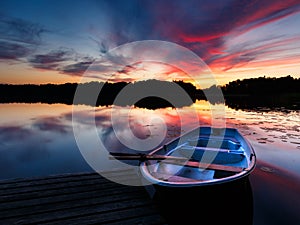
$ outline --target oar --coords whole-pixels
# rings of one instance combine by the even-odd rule
[[[166,163],[185,166],[197,168],[209,169],[216,170],[226,171],[239,173],[245,170],[245,168],[232,166],[209,163],[206,163],[194,161],[190,161],[188,158],[160,155],[137,154],[127,153],[109,153],[111,154],[110,159],[131,160],[138,160],[142,161],[151,160],[163,160],[164,163]]]
[[[178,157],[162,155],[154,155],[144,154],[126,153],[110,153],[111,156],[108,158],[112,159],[129,160],[138,160],[142,161],[149,160],[168,160],[183,161],[187,161],[190,159],[188,158],[182,157]]]
[[[239,173],[245,170],[245,168],[232,166],[216,164],[199,162],[193,161],[181,162],[177,160],[168,160],[163,162],[168,163],[179,165],[191,167],[197,168],[208,169],[224,171]]]

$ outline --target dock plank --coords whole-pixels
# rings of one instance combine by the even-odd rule
[[[85,217],[85,221],[84,224],[108,224],[117,222],[122,225],[124,220],[133,220],[133,219],[140,222],[143,221],[142,225],[143,224],[162,224],[163,220],[162,219],[159,221],[155,223],[151,220],[145,220],[148,219],[152,219],[152,218],[148,216],[153,216],[153,214],[157,211],[154,209],[149,205],[135,205],[134,208],[129,208],[123,209],[116,211],[111,211],[101,215],[100,216],[96,214],[90,215]],[[74,224],[78,225],[82,225],[82,221],[81,218],[71,218],[67,221],[74,225]],[[46,224],[57,225],[61,225],[63,221],[59,220],[57,221],[52,221],[48,223],[43,223]]]
[[[41,178],[27,179],[20,180],[20,179],[11,182],[7,181],[0,181],[0,190],[12,189],[29,187],[36,186],[41,186],[46,185],[63,183],[70,182],[78,182],[86,180],[102,179],[104,183],[105,180],[106,182],[106,178],[97,173],[83,173],[85,174],[80,174],[76,175],[72,174],[60,175]],[[136,176],[136,172],[132,170],[126,170],[121,172],[116,171],[113,173],[104,172],[100,174],[102,174],[106,176],[108,176],[112,178],[117,177],[127,177]]]
[[[39,192],[45,190],[53,190],[65,188],[69,188],[76,187],[93,185],[102,184],[106,184],[111,183],[111,181],[101,178],[94,178],[90,179],[73,181],[71,180],[66,180],[65,182],[62,180],[59,182],[52,183],[40,185],[26,186],[15,188],[10,188],[4,189],[0,191],[0,197],[2,196],[19,194],[24,193],[34,192],[38,191]],[[119,178],[120,181],[125,181],[133,178],[135,177],[128,176],[124,176]]]
[[[18,216],[18,224],[39,224],[51,221],[60,220],[60,221],[65,220],[71,220],[74,218],[78,219],[78,216],[81,221],[81,217],[84,217],[92,215],[97,215],[103,220],[103,217],[107,217],[107,214],[112,212],[117,211],[116,214],[120,213],[120,212],[129,208],[139,208],[143,206],[150,206],[150,200],[146,201],[142,201],[144,197],[140,197],[135,199],[128,199],[124,200],[109,202],[105,202],[105,204],[97,203],[99,204],[93,202],[89,205],[85,205],[77,207],[72,207],[70,204],[69,208],[61,210],[54,210],[50,212],[30,214],[28,215]],[[3,224],[12,224],[13,221],[15,221],[15,218],[10,218],[8,219],[4,219],[0,221],[5,223]],[[136,216],[136,212],[132,212],[135,214]],[[115,220],[112,217],[111,220]]]
[[[55,201],[51,198],[43,199],[44,201],[39,200],[41,199],[36,199],[34,204],[24,207],[24,201],[22,202],[15,203],[15,207],[20,203],[21,207],[16,207],[12,208],[8,209],[2,209],[1,216],[0,214],[0,219],[13,217],[18,216],[28,215],[32,214],[35,215],[39,213],[49,212],[61,210],[65,210],[70,208],[74,208],[84,206],[89,206],[97,204],[103,204],[118,201],[129,199],[132,199],[134,193],[134,197],[143,197],[144,193],[137,192],[137,190],[130,191],[127,189],[120,190],[120,188],[110,192],[106,191],[104,195],[95,195],[91,198],[92,194],[86,193],[85,198],[79,198],[73,195],[73,199],[62,196],[58,196],[62,199],[56,198],[57,201]]]
[[[66,195],[71,193],[75,193],[88,192],[93,190],[115,188],[114,184],[110,183],[105,183],[107,184],[98,183],[100,184],[87,185],[83,185],[74,187],[55,189],[35,191],[26,193],[22,193],[24,192],[14,194],[1,196],[0,201],[0,203],[5,203],[15,201],[31,199],[46,197],[59,196]]]
[[[103,224],[167,224],[165,220],[161,215],[151,198],[142,186],[129,186],[115,183],[96,173],[83,173],[81,174],[71,174],[52,176],[42,178],[18,179],[0,181],[0,220],[2,224]],[[134,177],[135,171],[125,170],[123,171],[117,170],[106,172],[108,176],[126,180],[131,179],[137,179]]]

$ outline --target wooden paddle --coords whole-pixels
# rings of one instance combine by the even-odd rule
[[[208,169],[224,171],[233,172],[239,173],[245,170],[245,168],[232,166],[216,164],[193,161],[189,160],[189,158],[171,156],[161,155],[136,154],[130,153],[109,153],[111,154],[110,159],[127,160],[138,160],[142,161],[151,160],[162,160],[164,164],[165,163],[166,163],[185,166],[197,168]]]

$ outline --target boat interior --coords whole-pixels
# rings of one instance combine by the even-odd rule
[[[185,163],[178,163],[167,160],[163,160],[158,163],[153,164],[151,175],[158,179],[171,182],[188,182],[211,181],[218,179],[223,179],[234,175],[241,172],[249,166],[249,155],[250,149],[242,141],[232,136],[226,137],[204,135],[196,138],[188,138],[182,143],[178,145],[178,142],[173,144],[158,151],[157,154],[164,154],[168,156],[187,159]]]

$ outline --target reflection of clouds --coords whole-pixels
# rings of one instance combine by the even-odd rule
[[[58,140],[57,135],[70,133],[71,127],[62,120],[56,117],[47,117],[45,118],[38,118],[32,121],[31,126],[23,125],[10,125],[0,126],[0,136],[1,144],[0,148],[1,162],[1,168],[4,167],[7,169],[11,167],[15,167],[18,163],[23,162],[33,162],[36,160],[44,158],[48,156],[49,154],[47,146],[52,143]],[[45,134],[46,131],[52,131],[52,134]]]
[[[73,122],[77,124],[84,125],[88,131],[96,125],[100,137],[107,148],[113,151],[122,149],[129,150],[121,144],[117,137],[128,137],[131,132],[135,135],[134,136],[140,139],[144,139],[148,138],[151,134],[148,127],[143,125],[147,123],[145,119],[146,118],[148,119],[146,114],[142,113],[137,109],[133,109],[134,115],[128,115],[127,111],[120,107],[102,107],[98,108],[93,112],[89,109],[83,111],[73,112],[74,114]],[[117,127],[112,126],[111,116],[113,111],[117,113]],[[71,119],[69,113],[65,118]]]
[[[104,145],[109,151],[110,152],[129,152],[129,150],[123,146],[121,142],[118,139],[115,134],[115,133],[111,126],[110,128],[103,129],[103,133],[102,133],[100,138],[102,139]]]
[[[74,122],[84,125],[95,125],[100,129],[106,128],[110,129],[112,126],[111,122],[112,114],[114,114],[114,118],[118,125],[123,129],[129,123],[130,127],[133,131],[135,133],[142,138],[146,138],[149,134],[149,128],[157,126],[163,122],[170,126],[176,125],[180,126],[180,122],[186,126],[191,125],[190,129],[194,128],[196,121],[190,121],[195,118],[189,115],[194,113],[193,109],[190,109],[190,107],[185,107],[181,110],[170,108],[151,110],[142,108],[126,107],[110,106],[112,107],[102,107],[91,110],[91,107],[87,107],[86,110],[76,111],[73,112],[74,116]],[[72,117],[72,113],[68,114],[65,114],[65,118],[71,121]],[[184,116],[183,121],[180,121],[179,111]],[[157,120],[160,117],[161,121]]]
[[[17,140],[22,140],[26,139],[32,135],[32,131],[21,126],[12,125],[9,125],[5,126],[1,126],[0,129],[0,139],[3,141],[7,141],[16,139]]]
[[[20,126],[2,126],[0,129],[0,139],[2,143],[1,154],[5,148],[5,152],[14,154],[17,158],[21,159],[21,161],[25,160],[29,160],[33,158],[38,157],[45,149],[46,151],[45,145],[43,145],[44,142],[38,142],[35,140],[44,140],[40,137],[39,133],[32,129]],[[48,142],[49,138],[46,138],[45,142]]]
[[[135,151],[131,149],[144,150],[147,148],[146,143],[149,144],[149,149],[157,147],[168,138],[180,135],[181,129],[181,125],[186,128],[181,132],[185,132],[199,124],[199,120],[195,121],[195,117],[193,117],[194,111],[192,110],[185,109],[186,113],[181,112],[185,118],[181,118],[185,121],[180,121],[180,116],[176,109],[168,108],[164,109],[152,110],[130,107],[124,107],[113,106],[105,108],[106,107],[97,108],[93,111],[88,107],[84,110],[74,112],[73,125],[77,126],[81,126],[82,132],[90,130],[96,125],[96,128],[101,139],[108,151]],[[70,119],[69,115],[65,116]]]
[[[3,171],[0,174],[0,179],[4,177],[10,178],[11,177],[15,177],[17,173],[19,176],[26,171],[34,170],[33,165],[38,161],[44,159],[48,157],[49,153],[47,146],[44,142],[42,137],[40,137],[38,132],[29,128],[21,126],[17,126],[4,126],[0,127],[0,139],[2,143],[0,147],[0,171]],[[37,172],[40,168],[35,168]]]
[[[22,162],[28,162],[32,161],[33,162],[36,160],[49,156],[49,152],[46,146],[42,144],[43,143],[37,144],[35,143],[30,141],[30,143],[26,143],[26,145],[20,144],[19,149],[17,155],[16,152],[13,154],[16,154],[16,160]]]
[[[178,110],[170,108],[152,110],[137,108],[114,107],[66,106],[69,111],[56,111],[60,106],[53,105],[52,112],[34,111],[35,107],[23,105],[32,109],[32,120],[24,119],[24,117],[16,117],[14,121],[9,122],[3,120],[6,124],[0,124],[0,179],[5,177],[9,178],[19,176],[45,175],[53,173],[88,171],[87,166],[79,152],[70,126],[80,126],[82,134],[89,135],[95,125],[99,136],[108,150],[114,152],[137,152],[126,147],[118,140],[117,135],[128,138],[131,131],[138,138],[142,140],[155,135],[166,135],[166,139],[170,140],[180,135],[181,123],[192,129],[197,125],[192,116],[193,109],[186,107],[181,109],[183,117],[179,118]],[[227,125],[237,128],[254,143],[259,157],[271,161],[274,165],[280,163],[285,167],[299,171],[297,160],[299,154],[295,153],[299,144],[299,113],[295,111],[287,113],[273,112],[253,112],[237,111],[227,108]],[[210,122],[211,114],[209,105],[202,101],[197,101],[194,105],[199,117],[200,123],[205,124]],[[111,117],[113,111],[117,114],[118,124],[117,130],[112,127]],[[263,137],[275,142],[264,144],[257,144],[257,139]],[[167,125],[167,133],[165,134],[158,129],[162,121]],[[72,121],[72,107],[77,107],[75,120]],[[282,135],[286,136],[287,143],[281,142]],[[160,117],[161,121],[152,119]],[[18,112],[23,113],[20,109]]]
[[[48,118],[43,118],[39,119],[35,122],[34,122],[33,126],[37,128],[42,131],[52,131],[62,133],[68,133],[71,129],[71,127],[70,126],[65,124],[65,122],[60,119],[56,117],[46,117]]]
[[[102,133],[101,132],[100,137],[102,140],[104,145],[109,152],[135,152],[135,150],[133,150],[125,146],[119,139],[120,137],[123,138],[129,138],[131,133],[137,138],[142,140],[148,138],[151,134],[150,130],[146,127],[138,126],[131,126],[129,130],[128,127],[125,121],[122,123],[118,123],[118,125],[117,129],[115,129],[111,126],[101,127]],[[127,139],[129,142],[131,141]],[[142,152],[142,147],[141,150]]]
[[[144,140],[156,146],[177,137],[199,126],[199,124],[206,125],[211,124],[211,109],[201,101],[194,104],[196,107],[183,107],[182,109],[166,108],[152,110],[140,108],[112,106],[108,107],[87,107],[74,111],[73,126],[81,127],[82,132],[87,132],[96,126],[98,134],[108,151],[131,151],[129,145],[134,149],[146,149]],[[71,114],[65,115],[66,119],[71,119]],[[195,116],[195,109],[198,116]],[[81,106],[72,106],[76,108]]]
[[[90,171],[90,169],[82,158],[77,148],[71,129],[71,124],[64,116],[58,113],[54,116],[44,117],[45,113],[43,112],[43,116],[40,114],[31,120],[18,120],[5,125],[0,126],[0,179],[4,179],[18,177],[45,176],[51,174],[58,174],[70,172]],[[20,124],[19,126],[11,124]]]
[[[101,126],[105,126],[110,125],[110,116],[111,110],[110,112],[110,107],[100,107],[95,109],[88,106],[84,108],[86,109],[81,110],[77,109],[78,106],[74,106],[76,109],[73,109],[73,112],[67,113],[62,116],[68,121],[72,121],[73,122],[73,126],[77,124],[83,125],[92,126],[95,124]]]

